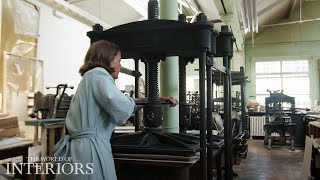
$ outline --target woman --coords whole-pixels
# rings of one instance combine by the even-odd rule
[[[69,134],[57,143],[53,149],[55,157],[63,159],[64,163],[58,165],[56,179],[72,179],[113,180],[117,179],[114,164],[110,142],[110,138],[115,126],[124,124],[134,111],[135,104],[134,99],[126,96],[118,90],[115,84],[115,79],[117,79],[121,68],[121,53],[119,47],[113,43],[103,40],[101,40],[91,45],[85,57],[84,64],[79,71],[83,77],[73,98],[66,118],[66,124]],[[172,107],[178,104],[177,100],[171,97],[162,97],[160,100],[169,101]]]

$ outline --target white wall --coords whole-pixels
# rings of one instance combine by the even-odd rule
[[[74,20],[60,13],[59,14],[62,18],[54,16],[52,9],[44,5],[40,6],[40,20],[38,44],[37,58],[44,60],[44,86],[56,86],[57,84],[66,83],[69,85],[77,86],[81,79],[81,77],[78,71],[83,62],[87,50],[90,44],[90,39],[86,36],[86,32],[91,30],[92,28]],[[54,93],[53,90],[44,89],[44,93]],[[73,90],[68,90],[67,93],[70,94],[75,92],[76,88]]]
[[[128,75],[120,73],[118,79],[117,78],[116,83],[119,89],[124,90],[125,90],[125,86],[128,85],[134,85],[135,81],[133,76]],[[124,67],[128,68],[129,69],[134,70],[134,60],[130,59],[122,59],[121,62],[121,66]]]
[[[135,84],[135,80],[133,76],[128,75],[121,73],[120,72],[119,77],[116,81],[116,85],[117,84],[119,89],[124,90],[126,85],[133,85]],[[122,59],[121,62],[122,67],[124,67],[131,70],[134,70],[135,66],[135,63],[133,59]],[[141,77],[144,81],[145,79],[145,67],[144,63],[140,61],[139,66],[139,71],[142,75]]]
[[[38,43],[37,58],[44,61],[44,79],[43,83],[44,87],[49,86],[55,86],[58,84],[66,83],[75,87],[73,90],[68,89],[67,94],[74,94],[81,79],[81,77],[78,71],[82,64],[86,53],[90,45],[90,40],[86,35],[87,32],[92,30],[92,28],[77,21],[63,14],[58,12],[58,15],[62,17],[62,18],[55,16],[53,10],[47,6],[36,2],[34,3],[40,6],[40,19]],[[124,90],[126,85],[134,85],[134,77],[127,75],[121,73],[116,83],[120,89]],[[134,60],[123,59],[121,63],[123,67],[134,70]],[[140,72],[144,75],[144,67],[143,63],[140,63]],[[44,88],[44,94],[56,92],[53,90],[48,90]]]

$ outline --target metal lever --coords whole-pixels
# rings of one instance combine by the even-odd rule
[[[140,105],[144,106],[149,104],[151,102],[147,101],[135,101],[136,105]],[[167,105],[171,103],[168,101],[160,101],[162,105]]]

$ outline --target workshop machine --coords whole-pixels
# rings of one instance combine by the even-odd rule
[[[216,66],[213,62],[213,57],[223,57],[224,63],[223,67],[218,69],[224,73],[225,88],[229,88],[231,83],[229,71],[230,67],[230,61],[233,54],[233,34],[228,30],[228,26],[222,26],[221,32],[219,33],[213,29],[213,24],[207,21],[206,16],[202,13],[198,15],[195,23],[187,23],[184,15],[179,15],[179,21],[158,19],[158,12],[157,1],[149,1],[148,7],[153,6],[149,10],[148,14],[149,20],[134,22],[117,26],[107,30],[103,31],[103,27],[99,25],[95,25],[92,30],[86,34],[90,37],[92,43],[103,39],[113,42],[121,47],[122,59],[135,59],[135,71],[139,71],[139,60],[145,63],[146,69],[146,95],[149,101],[139,103],[143,105],[144,129],[139,129],[134,133],[115,136],[111,137],[111,142],[113,153],[134,153],[185,156],[193,155],[200,151],[200,180],[208,179],[212,179],[212,173],[210,163],[212,163],[212,124],[212,102],[208,102],[208,108],[206,112],[205,107],[205,82],[207,82],[207,90],[212,92],[212,86],[211,77],[205,79],[205,72],[212,75],[212,68]],[[158,79],[158,63],[162,60],[169,56],[179,56],[179,71],[185,71],[185,67],[188,63],[196,58],[199,58],[200,114],[200,136],[198,136],[182,133],[173,133],[163,132],[161,128],[162,120],[162,105],[166,103],[159,101]],[[230,119],[225,122],[225,155],[226,179],[232,179],[232,174],[231,149],[232,143],[231,138],[231,115],[228,103],[225,103],[225,110],[226,119]],[[231,101],[231,91],[225,91],[226,102]],[[184,97],[179,96],[180,106],[184,107],[186,101]],[[185,75],[179,83],[185,85]],[[183,91],[178,94],[186,94],[185,88],[178,88]],[[212,93],[207,93],[208,99],[212,99]],[[135,77],[137,87],[138,77]]]
[[[249,133],[248,129],[249,127],[247,123],[247,113],[245,107],[245,86],[248,78],[245,74],[243,67],[240,67],[240,71],[231,71],[231,78],[232,86],[240,86],[240,92],[236,90],[235,97],[232,97],[231,105],[232,115],[232,140],[233,164],[239,165],[242,159],[244,159],[247,157],[248,147],[247,141],[249,138]],[[218,95],[216,92],[216,97],[213,101],[215,109],[219,114],[225,114],[224,108],[219,104],[224,102],[224,97],[218,97]],[[218,87],[223,85],[224,83],[221,78],[220,72],[214,71],[212,75],[213,79],[213,83]],[[215,119],[218,120],[218,118]]]
[[[232,71],[231,74],[232,86],[240,85],[240,92],[236,91],[236,97],[232,97],[232,125],[233,149],[233,163],[239,165],[241,160],[246,158],[248,149],[247,141],[249,137],[246,112],[245,107],[245,100],[244,95],[245,85],[248,77],[245,75],[243,67],[240,67],[240,71]],[[199,111],[199,94],[196,90],[196,92],[188,92],[187,94],[190,110],[187,111],[186,119],[187,125],[189,130],[195,129],[199,129],[200,120]],[[224,97],[218,97],[216,92],[216,98],[212,100],[214,109],[213,107],[212,129],[213,129],[219,132],[215,135],[213,137],[215,143],[215,139],[219,139],[219,138],[224,136],[224,123],[221,117],[224,113],[223,107]],[[213,75],[212,73],[213,82],[217,87],[223,85],[223,82],[221,78],[221,74],[217,71],[214,71]]]
[[[56,89],[56,94],[49,94],[45,95],[40,92],[39,91],[35,93],[34,98],[34,103],[33,112],[29,115],[31,118],[44,119],[65,118],[67,114],[72,97],[65,93],[66,89],[68,88],[73,89],[74,87],[73,86],[69,86],[66,84],[58,84],[57,86],[53,87],[46,87],[46,89],[50,89],[52,88]]]
[[[294,146],[296,126],[296,123],[293,123],[295,112],[295,101],[294,97],[287,96],[281,92],[277,91],[272,91],[267,90],[270,92],[270,97],[265,98],[266,114],[266,124],[264,125],[265,137],[265,144],[268,144],[268,149],[271,149],[273,143],[275,143],[277,139],[280,145],[286,145],[286,140],[290,140],[291,144],[291,150],[293,151],[295,150]],[[274,133],[278,133],[279,137],[271,135]],[[288,105],[288,107],[285,106]]]
[[[73,86],[69,86],[66,84],[59,84],[54,87],[45,87],[49,89],[53,88],[57,90],[55,94],[47,94],[45,95],[40,92],[36,92],[34,96],[34,104],[33,111],[28,115],[34,119],[30,120],[26,120],[25,123],[26,126],[35,126],[34,135],[34,144],[37,145],[39,144],[39,127],[41,127],[41,134],[40,141],[41,145],[40,150],[40,156],[53,156],[52,151],[53,145],[57,143],[64,135],[68,133],[65,127],[65,120],[73,95],[69,96],[66,92],[67,88],[73,89]],[[51,174],[47,176],[54,176],[54,174]]]

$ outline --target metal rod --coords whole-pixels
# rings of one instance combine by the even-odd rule
[[[179,105],[179,120],[180,132],[185,133],[186,133],[187,129],[186,115],[186,109],[185,111],[186,105],[185,107],[186,101],[186,66],[188,63],[186,60],[181,57],[179,57]]]
[[[252,47],[254,47],[254,31],[252,31]]]
[[[229,71],[228,76],[228,86],[229,90],[228,99],[229,100],[228,105],[228,113],[227,111],[228,120],[230,121],[229,128],[229,135],[230,139],[228,140],[229,146],[229,153],[230,157],[229,161],[231,169],[229,172],[233,178],[233,169],[232,164],[233,166],[232,159],[232,150],[233,132],[233,125],[231,113],[232,113],[232,94],[231,96],[232,90],[232,82],[231,65],[231,58],[229,55],[228,60],[228,65],[227,67]]]
[[[296,21],[281,23],[273,24],[261,26],[262,27],[270,27],[284,25],[294,24],[301,23],[311,22],[316,21],[320,21],[320,18],[312,18],[314,19],[309,19],[300,21]]]
[[[212,95],[212,63],[213,59],[207,59],[206,74],[207,72],[207,138],[209,145],[207,151],[207,179],[213,179],[212,165],[213,155],[213,146],[212,127],[212,112],[213,108]]]
[[[245,34],[248,32],[248,27],[247,29],[248,23],[246,17],[246,13],[247,15],[246,10],[245,3],[244,1],[246,0],[241,0],[240,3],[240,7],[241,15],[243,23],[243,26]]]
[[[207,168],[206,149],[206,123],[205,104],[205,95],[206,97],[205,90],[205,71],[206,57],[206,53],[207,52],[203,51],[200,53],[199,60],[199,84],[200,94],[199,92],[200,98],[200,149],[201,147],[200,156],[200,179],[203,180],[207,180]]]
[[[294,10],[294,8],[296,4],[296,0],[294,0],[294,2],[292,4],[290,12],[289,17],[290,18]]]
[[[251,10],[249,8],[250,4],[250,0],[246,0],[245,2],[246,14],[247,24],[248,32],[252,31],[251,30],[250,23],[251,25],[250,17],[250,13],[252,13],[248,10]]]
[[[302,18],[302,0],[300,0],[299,14],[300,15],[299,20],[300,20],[300,24],[301,24]]]
[[[230,61],[228,56],[223,56],[223,62],[224,66],[228,69],[228,73],[224,76],[224,131],[225,129],[224,137],[225,149],[224,153],[225,163],[225,180],[229,180],[233,178],[232,161],[232,146],[231,127],[231,100],[231,82],[230,65]]]
[[[255,27],[254,31],[257,33],[258,33],[258,25],[259,27],[258,20],[258,14],[256,0],[253,0],[254,4],[253,6],[254,10],[253,9],[254,13],[254,18],[255,18],[254,22],[255,24],[254,23]]]
[[[216,161],[217,165],[217,180],[221,180],[222,179],[221,164],[221,158],[222,154],[220,150],[219,151],[218,156]]]
[[[135,132],[139,131],[140,129],[139,115],[139,111],[137,110],[135,113],[134,123],[135,125]],[[139,77],[137,76],[135,76],[135,98],[139,98]],[[138,72],[139,72],[139,60],[135,60],[135,71]]]
[[[246,106],[245,99],[245,91],[246,79],[244,78],[241,82],[241,91],[240,89],[241,95],[241,115],[242,127],[242,131],[244,130],[248,130],[247,125],[246,113],[245,104]],[[242,67],[240,67],[240,73],[241,73],[243,77],[245,77],[244,68]]]
[[[122,73],[136,77],[136,76],[140,77],[141,75],[141,73],[139,71],[135,70],[135,71],[122,67],[120,72]]]
[[[255,21],[254,6],[254,0],[250,0],[250,5],[251,19],[251,24],[252,32],[256,31],[255,30]]]
[[[147,82],[149,81],[148,72],[149,70],[148,63],[145,63],[145,83],[146,81],[145,86],[145,97],[149,97],[149,92],[148,87],[147,84],[148,86]]]

